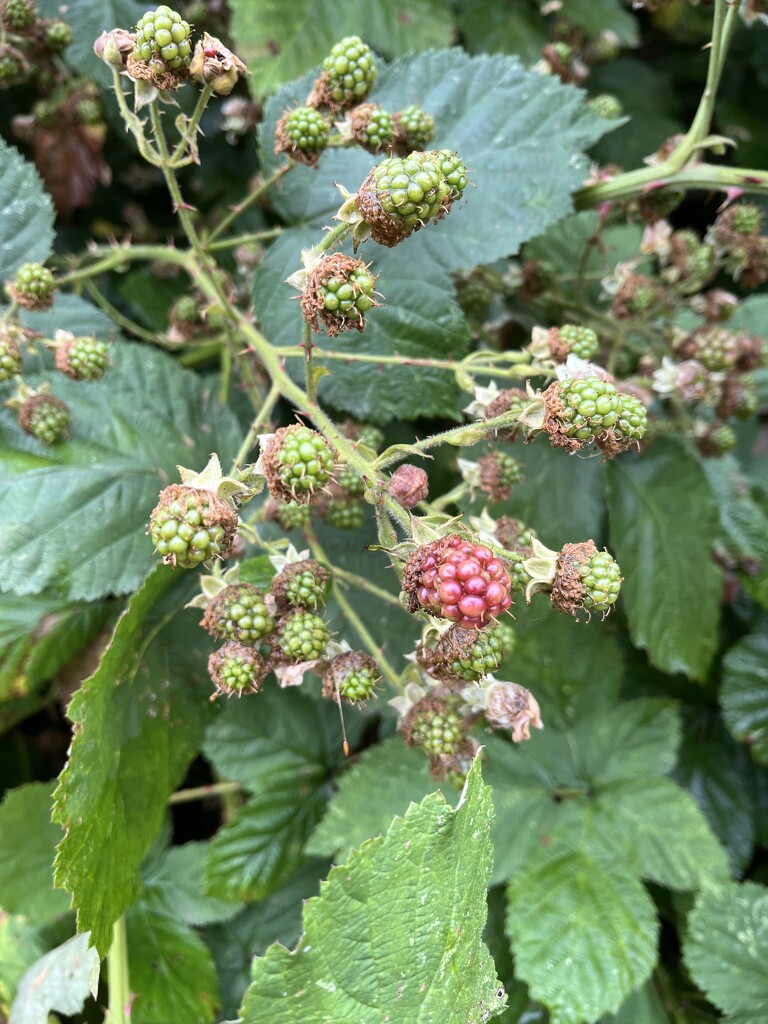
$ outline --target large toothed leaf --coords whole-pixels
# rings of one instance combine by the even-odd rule
[[[345,864],[332,870],[319,895],[304,906],[304,933],[294,953],[275,945],[253,963],[253,979],[240,1014],[245,1024],[382,1024],[389,1019],[428,1024],[455,1020],[475,1024],[489,1020],[503,1007],[494,965],[481,937],[486,915],[486,886],[492,859],[490,836],[492,809],[490,795],[477,762],[471,771],[462,800],[455,811],[436,793],[394,820],[386,835],[365,843]]]
[[[50,198],[43,190],[42,183],[34,166],[26,161],[17,150],[0,138],[0,282],[13,278],[20,265],[28,261],[44,262],[52,249],[54,214]]]
[[[0,413],[3,430],[0,445],[0,517],[4,525],[0,538],[0,553],[4,566],[0,588],[28,595],[53,586],[73,599],[92,600],[106,594],[122,594],[135,590],[152,565],[152,547],[146,535],[146,524],[162,487],[178,481],[177,464],[201,470],[215,450],[225,467],[236,451],[238,430],[233,413],[218,404],[211,385],[181,368],[174,359],[145,345],[115,343],[111,348],[112,365],[101,381],[85,384],[56,376],[54,393],[70,406],[72,419],[69,439],[49,447],[22,433],[9,409]],[[41,378],[30,377],[31,385]]]
[[[688,921],[688,930],[684,948],[685,961],[695,981],[727,1016],[726,1024],[766,1024],[768,1020],[768,888],[748,882],[741,885],[731,883],[707,889],[702,892]]]
[[[700,681],[704,678],[716,648],[722,576],[710,556],[718,531],[718,515],[707,479],[696,460],[681,447],[670,442],[659,442],[638,458],[626,457],[611,462],[608,483],[611,546],[623,573],[622,596],[634,644],[646,649],[653,664],[669,672],[683,672]]]
[[[68,710],[74,725],[74,740],[68,762],[55,793],[54,820],[66,830],[56,856],[56,883],[71,892],[81,931],[91,930],[93,943],[102,954],[109,948],[112,924],[137,897],[142,886],[138,867],[160,831],[169,794],[177,787],[200,744],[208,709],[207,686],[194,685],[204,673],[208,649],[204,634],[196,626],[200,613],[180,611],[190,594],[189,585],[167,594],[176,579],[171,569],[159,567],[132,599],[95,674],[79,688]]]
[[[720,699],[726,724],[736,738],[747,743],[754,758],[763,763],[768,763],[768,671],[768,631],[764,628],[740,640],[725,656],[723,668],[723,682]]]

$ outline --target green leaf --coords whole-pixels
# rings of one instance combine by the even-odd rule
[[[768,631],[762,629],[741,640],[728,651],[723,662],[723,682],[720,694],[720,700],[726,724],[735,738],[748,744],[753,757],[761,763],[768,764],[768,678],[765,673],[768,662]]]
[[[131,1008],[131,1024],[157,1024],[161,1021],[182,1021],[186,1024],[210,1024],[214,1019],[219,1000],[216,973],[211,954],[200,937],[187,926],[147,906],[143,902],[127,910],[126,919],[126,933],[128,949],[128,970],[132,992],[137,994]]]
[[[30,966],[42,956],[44,949],[36,929],[23,918],[0,912],[0,1013],[7,1015],[20,980]]]
[[[50,198],[43,190],[43,185],[34,166],[23,159],[19,152],[0,138],[0,282],[13,278],[19,266],[28,261],[45,262],[51,251],[54,234],[53,228],[54,214]]]
[[[38,0],[37,5],[44,17],[59,18],[63,17],[73,30],[73,42],[64,53],[64,60],[76,73],[97,79],[104,84],[111,83],[112,77],[110,70],[93,52],[93,44],[102,31],[121,28],[131,31],[148,6],[139,0],[73,0],[63,8],[58,0]]]
[[[235,454],[239,431],[233,414],[218,404],[211,385],[181,368],[171,357],[140,344],[115,344],[111,350],[113,364],[103,379],[86,385],[60,377],[56,382],[55,391],[73,411],[70,439],[49,449],[22,433],[8,410],[0,416],[3,422],[0,516],[5,525],[0,542],[4,568],[0,589],[26,594],[57,586],[74,599],[92,600],[106,594],[122,594],[135,590],[151,565],[152,550],[144,531],[160,489],[178,478],[177,464],[200,470],[215,450],[225,466]],[[15,473],[6,461],[29,451],[45,462],[37,468]]]
[[[652,982],[648,982],[628,997],[619,1010],[616,1016],[612,1015],[601,1018],[600,1024],[669,1024],[669,1018],[660,997],[657,993]]]
[[[476,1024],[491,1019],[503,1006],[493,963],[481,939],[486,913],[486,886],[492,859],[490,836],[492,813],[490,794],[476,762],[470,773],[462,801],[454,812],[439,794],[433,794],[394,820],[386,836],[372,839],[355,852],[346,864],[332,870],[319,895],[304,907],[304,933],[294,953],[275,945],[253,963],[253,979],[241,1012],[244,1024],[318,1024],[332,1020],[337,1024],[378,1024],[388,1019],[417,1024],[453,1020]]]
[[[734,883],[708,888],[701,893],[688,920],[688,931],[684,946],[684,959],[693,979],[728,1017],[729,1024],[766,1024],[768,1020],[768,888],[747,881],[741,885]]]
[[[637,21],[622,5],[620,0],[563,0],[560,11],[561,16],[568,22],[581,28],[589,36],[596,36],[605,31],[614,32],[624,46],[636,46],[640,40]]]
[[[79,688],[69,708],[75,736],[68,762],[55,793],[54,820],[66,830],[56,856],[56,883],[72,894],[80,931],[91,930],[93,943],[102,954],[110,947],[112,924],[135,899],[141,888],[139,865],[161,828],[168,796],[174,791],[199,747],[209,706],[204,689],[191,683],[203,673],[207,651],[204,635],[197,627],[197,613],[179,611],[189,594],[189,586],[161,601],[177,577],[166,567],[158,567],[128,605],[95,674]]]
[[[170,847],[163,855],[144,875],[145,887],[141,902],[154,912],[161,913],[172,919],[178,919],[185,924],[198,927],[230,920],[241,908],[241,904],[227,900],[221,900],[205,895],[203,891],[203,874],[208,844],[203,842],[188,842],[183,845]]]
[[[89,935],[80,933],[47,953],[31,966],[20,981],[11,1012],[12,1024],[48,1024],[50,1012],[54,1010],[62,1014],[71,1015],[79,1013],[89,995],[96,997],[100,964],[96,950],[89,947]]]
[[[57,292],[52,306],[46,311],[32,311],[24,309],[20,310],[20,321],[24,327],[42,334],[44,338],[53,339],[57,329],[69,331],[79,336],[94,335],[104,341],[113,341],[121,338],[121,334],[111,319],[95,305],[73,294]]]
[[[287,9],[279,0],[232,0],[233,23],[232,32],[238,44],[238,53],[254,73],[250,81],[252,92],[261,99],[287,81],[305,73],[308,69],[320,64],[335,43],[344,36],[359,35],[378,52],[390,57],[406,52],[448,45],[453,34],[450,12],[440,0],[370,0],[364,5],[351,0],[298,0]]]
[[[510,880],[507,929],[515,956],[518,975],[528,982],[532,996],[548,1005],[555,1024],[578,1024],[607,1012],[615,1012],[630,993],[647,979],[655,964],[657,925],[654,904],[633,872],[614,858],[595,856],[582,850],[549,851],[544,846],[533,855],[524,869]]]
[[[0,862],[4,866],[0,878],[0,906],[9,913],[20,914],[35,922],[43,922],[64,913],[69,909],[70,901],[65,892],[53,889],[53,864],[55,848],[61,837],[61,828],[51,821],[51,801],[52,783],[32,783],[7,791],[0,809]]]
[[[633,643],[645,649],[654,665],[668,672],[683,672],[697,680],[704,680],[716,648],[722,578],[710,555],[717,535],[717,517],[709,485],[699,465],[682,447],[662,440],[641,456],[616,459],[609,465],[608,492],[611,544],[623,572],[622,593]]]
[[[540,55],[543,46],[550,40],[546,24],[540,13],[532,4],[518,3],[512,7],[500,4],[495,0],[459,0],[456,14],[457,24],[465,48],[472,53],[493,53],[500,52],[515,55],[526,63],[534,63]]]
[[[708,479],[719,510],[721,529],[724,533],[728,551],[740,559],[753,559],[762,561],[768,558],[768,502],[765,494],[744,475],[736,459],[731,454],[715,459],[701,458],[701,464]]]
[[[338,710],[331,702],[317,701],[293,689],[266,688],[254,700],[230,703],[208,731],[203,750],[219,776],[241,782],[252,795],[211,841],[205,872],[206,893],[225,899],[261,899],[282,885],[300,864],[307,839],[322,816],[329,794],[328,778],[342,755]]]
[[[307,848],[308,852],[346,857],[366,839],[384,833],[395,815],[403,815],[411,803],[419,802],[440,787],[429,774],[428,761],[421,750],[405,746],[401,736],[396,735],[366,750],[355,765],[341,776],[336,793],[325,816],[313,834]],[[450,803],[455,794],[448,785],[442,789]]]

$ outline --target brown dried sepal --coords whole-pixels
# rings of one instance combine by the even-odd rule
[[[479,748],[479,742],[470,736],[466,736],[458,751],[451,755],[429,756],[429,768],[431,776],[438,781],[449,779],[463,783]]]
[[[480,489],[487,495],[492,502],[504,501],[511,495],[512,485],[501,483],[502,470],[497,453],[492,452],[480,458],[478,462],[479,484]]]
[[[25,433],[34,436],[31,426],[36,410],[41,406],[49,407],[54,406],[64,410],[69,413],[69,407],[62,401],[48,394],[44,394],[36,393],[25,399],[19,408],[18,415],[18,421],[21,428]]]
[[[70,333],[67,338],[56,346],[54,357],[56,369],[64,374],[74,380],[80,380],[79,371],[71,365],[71,353],[73,348],[79,339]]]
[[[134,53],[130,53],[127,59],[126,68],[129,78],[146,81],[162,92],[176,90],[187,81],[189,75],[187,67],[172,71],[161,58],[153,58],[147,62],[136,58]]]
[[[5,285],[6,290],[13,301],[18,305],[32,311],[43,311],[47,310],[52,306],[54,299],[54,292],[43,298],[24,294],[17,289],[12,282],[6,282]]]
[[[486,419],[492,419],[518,408],[522,410],[525,406],[530,404],[530,398],[523,389],[513,388],[503,390],[485,407],[484,414]],[[513,426],[504,430],[496,431],[496,435],[500,440],[512,442],[517,438],[522,429],[522,424]]]
[[[500,545],[509,551],[522,554],[532,552],[530,545],[522,545],[519,540],[522,533],[527,532],[528,527],[519,520],[506,516],[501,516],[496,522],[495,535]]]
[[[275,139],[274,150],[275,154],[287,153],[294,160],[310,167],[316,166],[322,154],[322,150],[303,150],[295,145],[287,133],[286,126],[293,112],[292,110],[287,110],[278,121],[275,132]]]
[[[330,77],[328,71],[323,71],[317,80],[314,82],[312,90],[307,98],[306,105],[319,110],[328,109],[335,112],[350,104],[337,103],[332,97],[330,86]]]
[[[581,607],[586,590],[581,577],[581,567],[588,562],[598,552],[593,540],[584,542],[564,545],[558,556],[555,576],[551,586],[550,599],[553,606],[560,611],[570,615],[575,615]]]
[[[530,726],[540,729],[543,727],[538,703],[529,690],[516,684],[498,681],[487,688],[484,716],[489,725],[497,729],[511,729],[513,743],[530,739]]]
[[[290,604],[287,597],[288,586],[295,577],[309,570],[314,578],[322,587],[326,590],[331,579],[331,574],[325,566],[313,559],[306,559],[301,561],[288,564],[282,571],[273,578],[270,588],[270,592],[274,599],[278,613],[283,615],[297,609],[299,606]],[[316,611],[315,607],[308,610]]]
[[[416,643],[416,661],[434,678],[444,680],[448,685],[453,678],[451,674],[451,666],[454,660],[466,658],[469,654],[477,638],[477,632],[473,630],[468,630],[453,624],[432,646],[427,646],[422,642]],[[461,685],[466,685],[464,680]]]
[[[295,492],[285,485],[280,477],[281,464],[279,458],[285,436],[297,428],[296,424],[291,426],[280,428],[269,438],[264,450],[261,461],[261,468],[264,474],[269,492],[271,496],[281,502],[288,503],[293,502],[297,504],[315,504],[319,502],[322,496],[320,491],[299,491]]]
[[[380,678],[380,670],[376,661],[364,651],[347,651],[337,656],[327,663],[322,673],[323,684],[322,689],[323,696],[337,701],[341,700],[356,706],[362,706],[363,701],[355,701],[342,695],[339,688],[344,679],[352,672],[370,671]]]
[[[261,684],[269,671],[269,667],[256,649],[233,641],[228,641],[210,655],[208,663],[208,670],[217,692],[212,699],[218,694],[222,693],[230,697],[235,694],[254,693],[258,692]],[[257,675],[251,686],[243,690],[236,690],[230,687],[223,679],[221,675],[222,666],[227,659],[234,656],[240,657],[256,670]]]
[[[652,293],[652,300],[644,311],[651,310],[656,313],[666,305],[666,294],[664,288],[650,278],[643,275],[629,273],[623,280],[613,298],[610,314],[617,319],[625,319],[639,316],[643,311],[639,310],[633,301],[640,290],[644,290]]]
[[[242,581],[226,587],[217,594],[207,605],[204,615],[199,624],[204,629],[213,637],[222,637],[219,625],[222,617],[222,613],[226,611],[226,606],[236,600],[236,595],[255,592],[263,596],[261,591],[252,585]]]
[[[372,148],[367,136],[367,130],[374,112],[380,109],[379,104],[369,103],[364,103],[356,106],[348,113],[347,120],[351,136],[358,144],[372,153],[379,153],[390,147],[379,145]]]
[[[406,229],[401,221],[391,217],[382,209],[377,188],[375,182],[375,169],[371,169],[361,185],[355,199],[355,203],[363,219],[370,228],[370,237],[376,242],[390,248],[395,246],[413,232]]]
[[[768,357],[768,345],[762,337],[754,335],[748,335],[741,332],[738,335],[738,355],[735,366],[738,371],[747,372],[765,365]]]
[[[566,410],[561,397],[561,387],[559,381],[554,381],[543,393],[542,397],[545,415],[542,427],[550,436],[550,442],[555,447],[560,447],[572,454],[584,446],[587,442],[567,436],[564,432]]]
[[[424,469],[410,464],[403,464],[393,473],[388,486],[388,492],[404,509],[411,509],[421,501],[427,500],[429,492],[429,481],[428,476]]]
[[[356,329],[360,332],[364,332],[367,322],[365,316],[357,311],[357,316],[350,316],[341,311],[333,311],[325,308],[323,287],[327,279],[337,277],[349,281],[350,275],[361,268],[368,270],[367,265],[362,261],[341,253],[334,253],[326,257],[308,274],[304,291],[300,300],[301,309],[305,319],[316,332],[320,330],[318,319],[322,320],[330,337],[334,337],[344,331]],[[381,304],[373,300],[373,307]]]
[[[438,551],[441,546],[441,541],[436,541],[431,544],[420,546],[409,555],[404,567],[402,582],[402,591],[408,598],[407,609],[410,614],[414,614],[422,608],[417,595],[422,582],[423,562],[428,555]]]
[[[160,493],[158,501],[150,516],[150,531],[158,513],[178,501],[185,503],[188,496],[193,495],[201,511],[207,507],[202,517],[203,527],[208,529],[214,526],[221,526],[223,533],[219,549],[225,553],[231,548],[234,542],[239,522],[237,512],[224,500],[209,490],[193,487],[183,484],[172,484],[163,489]],[[164,562],[175,567],[175,556],[170,554],[165,557]]]
[[[218,39],[205,32],[197,43],[189,68],[189,75],[200,84],[210,85],[216,95],[229,95],[241,76],[248,73],[247,65]]]

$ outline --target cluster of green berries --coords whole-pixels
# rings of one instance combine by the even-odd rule
[[[609,120],[614,120],[622,117],[624,113],[623,105],[617,97],[611,94],[601,94],[596,96],[589,101],[589,106],[599,117]]]
[[[595,375],[584,377],[577,377],[555,382],[545,392],[543,398],[546,415],[544,428],[549,434],[553,444],[572,452],[595,441],[608,458],[642,440],[646,429],[647,415],[641,402],[633,396],[618,392],[613,384]]]
[[[350,130],[354,139],[364,148],[373,153],[377,153],[391,147],[395,140],[395,130],[392,116],[380,106],[372,103],[366,103],[354,108],[349,115]]]
[[[368,46],[357,36],[349,36],[335,44],[324,61],[322,78],[324,98],[328,106],[342,108],[361,101],[368,95],[377,77],[377,70],[372,52]]]
[[[264,594],[256,587],[247,583],[236,583],[228,586],[217,594],[209,604],[201,624],[213,636],[247,645],[254,646],[271,634],[276,622],[268,610]]]
[[[744,235],[755,235],[760,232],[762,225],[762,214],[759,208],[752,204],[743,203],[735,206],[732,210],[730,220],[730,228],[739,234]]]
[[[70,336],[67,340],[57,346],[55,356],[56,368],[73,380],[82,381],[94,381],[100,379],[110,364],[108,346],[94,337],[80,337]]]
[[[285,113],[278,123],[276,130],[275,153],[287,152],[303,162],[314,165],[320,154],[327,147],[330,133],[330,125],[320,113],[312,107],[301,106]]]
[[[317,499],[321,490],[331,479],[335,464],[335,453],[322,435],[308,427],[298,424],[280,429],[267,440],[263,456],[263,468],[270,494],[278,500],[305,504]]]
[[[364,520],[364,508],[362,502],[353,496],[342,493],[336,493],[322,504],[322,517],[331,526],[337,529],[354,530],[362,527]]]
[[[688,337],[682,347],[681,352],[687,358],[695,359],[711,372],[723,372],[732,368],[738,360],[740,355],[740,346],[738,336],[726,328],[715,325],[709,325],[696,331]]]
[[[22,404],[19,410],[19,423],[23,431],[45,444],[53,444],[64,439],[69,432],[70,414],[68,407],[61,401],[49,395],[38,393],[27,398]]]
[[[298,662],[316,660],[320,658],[326,649],[330,638],[327,625],[321,617],[314,612],[303,610],[296,610],[281,620],[272,638],[272,653],[276,661]]]
[[[48,308],[52,305],[55,286],[55,280],[51,271],[40,264],[31,262],[24,264],[19,268],[13,281],[6,285],[7,290],[11,296],[18,304],[33,310],[43,310]]]
[[[480,458],[478,464],[479,486],[492,502],[503,501],[508,498],[514,485],[520,482],[523,476],[523,470],[519,461],[513,456],[502,449],[498,449]]]
[[[268,671],[268,666],[259,653],[253,648],[234,641],[229,641],[211,655],[208,662],[209,673],[218,693],[242,695],[257,692]]]
[[[170,485],[161,492],[158,504],[150,516],[149,535],[156,549],[166,563],[190,570],[205,561],[223,557],[230,548],[237,529],[238,521],[237,514],[228,503],[210,491],[185,485]]]
[[[327,569],[315,560],[310,559],[289,564],[272,580],[271,591],[278,609],[282,612],[298,609],[316,611],[324,606],[328,598],[331,580],[330,574]]]
[[[617,563],[607,551],[599,551],[581,566],[581,581],[585,591],[582,601],[583,608],[588,612],[606,614],[615,603],[619,595],[622,577]]]
[[[550,596],[551,603],[560,611],[575,616],[581,611],[606,615],[618,599],[622,579],[619,566],[608,552],[598,550],[592,540],[581,543],[564,545],[557,557],[555,574],[551,583]]]
[[[177,71],[189,66],[192,54],[192,48],[190,40],[191,29],[188,23],[181,18],[180,14],[166,5],[161,5],[153,11],[146,12],[136,25],[135,38],[134,59],[144,62],[159,58],[172,70]]]
[[[456,703],[448,700],[442,702],[427,699],[416,704],[407,717],[404,730],[406,740],[409,744],[421,747],[431,757],[435,758],[452,755],[458,752],[464,741],[464,724]]]
[[[342,700],[354,704],[360,704],[373,696],[380,677],[379,667],[372,657],[360,651],[349,651],[341,654],[330,661],[323,675],[323,694],[328,697]]]
[[[485,676],[493,673],[498,669],[505,657],[505,651],[503,639],[496,628],[490,627],[484,631],[475,633],[472,639],[471,646],[453,659],[450,666],[450,671],[453,676],[470,681],[478,681]]]
[[[27,67],[22,55],[11,46],[0,44],[0,87],[6,88],[16,84],[24,79],[26,73]]]
[[[338,253],[327,256],[309,273],[301,300],[302,314],[315,330],[319,330],[318,320],[322,321],[331,337],[352,329],[363,331],[366,325],[366,313],[377,304],[375,297],[375,278],[363,261]]]
[[[13,32],[25,32],[35,24],[37,19],[37,12],[34,0],[5,0],[0,13],[0,19],[5,27]]]
[[[72,44],[74,36],[71,26],[66,22],[59,20],[53,20],[46,27],[44,36],[46,45],[48,49],[55,53],[61,53],[65,50]]]
[[[0,382],[6,382],[22,372],[23,360],[20,346],[10,333],[2,332],[0,336]]]
[[[407,152],[414,150],[423,150],[435,137],[435,125],[434,118],[417,106],[411,105],[393,115],[393,123],[398,147]]]
[[[595,356],[599,348],[599,340],[595,331],[588,327],[582,325],[566,324],[558,328],[558,334],[567,345],[570,351],[579,358],[588,361]]]
[[[310,509],[308,505],[291,501],[278,503],[276,511],[276,516],[282,528],[287,531],[298,529],[302,530],[309,526],[311,519]]]
[[[647,426],[647,411],[645,406],[636,396],[620,393],[619,397],[620,401],[618,417],[616,423],[616,431],[623,440],[638,442],[644,437]]]

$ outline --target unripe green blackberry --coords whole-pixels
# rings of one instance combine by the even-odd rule
[[[7,291],[16,302],[26,308],[34,310],[45,310],[52,305],[55,286],[55,280],[50,270],[38,263],[25,263],[18,270],[14,280],[6,285]]]
[[[637,397],[624,393],[619,393],[619,411],[614,430],[622,439],[636,441],[640,441],[644,436],[647,425],[647,411],[645,406]]]
[[[543,394],[546,415],[544,428],[550,435],[553,444],[574,451],[582,444],[588,443],[614,426],[618,418],[620,402],[614,385],[596,376],[580,377],[553,382]]]
[[[269,670],[267,665],[259,653],[252,648],[230,640],[211,655],[208,663],[209,673],[218,693],[241,696],[246,693],[254,693],[258,691]]]
[[[573,49],[569,44],[563,41],[557,41],[549,47],[554,55],[560,60],[567,63],[573,58]]]
[[[213,636],[251,646],[256,646],[274,630],[275,622],[269,612],[262,591],[250,584],[241,582],[229,585],[219,592],[211,601],[200,624]]]
[[[722,372],[733,368],[739,358],[741,349],[739,336],[725,328],[717,325],[708,325],[697,330],[684,341],[681,347],[681,353],[687,357],[695,359],[711,372]]]
[[[330,661],[323,675],[323,695],[335,699],[341,698],[349,703],[358,704],[372,697],[381,675],[378,665],[373,658],[361,651],[349,651],[339,655]]]
[[[611,120],[617,119],[622,117],[624,113],[622,102],[616,96],[609,94],[601,94],[596,96],[589,101],[589,107],[600,117],[604,119]]]
[[[357,437],[359,444],[372,450],[378,453],[383,448],[385,440],[384,434],[379,428],[369,424],[362,424]]]
[[[223,500],[210,491],[185,485],[170,485],[161,492],[158,503],[150,516],[149,535],[157,551],[167,564],[183,568],[193,568],[205,561],[223,556],[230,548],[237,529],[238,519],[236,512]]]
[[[717,415],[723,420],[734,416],[739,419],[747,419],[756,414],[759,408],[759,398],[755,382],[752,378],[741,375],[732,375],[723,380],[721,396],[716,408]]]
[[[448,209],[451,190],[442,173],[440,156],[431,153],[413,153],[405,158],[389,157],[372,169],[357,193],[356,204],[363,219],[369,226],[373,241],[392,247],[431,220],[441,217]]]
[[[11,334],[3,331],[0,335],[0,382],[4,382],[21,373],[23,365],[22,352],[17,342]]]
[[[736,433],[728,424],[719,424],[712,427],[709,431],[699,442],[699,448],[704,455],[712,457],[720,457],[731,451],[736,447],[738,440]]]
[[[448,756],[457,752],[462,745],[464,738],[463,721],[454,702],[426,698],[419,702],[410,710],[403,724],[403,732],[407,743],[423,748],[432,757]]]
[[[362,477],[357,471],[347,464],[343,463],[338,465],[336,469],[336,482],[339,488],[349,495],[359,497],[364,493],[365,487],[365,483]]]
[[[377,104],[365,103],[358,106],[351,110],[348,116],[350,132],[355,141],[370,152],[377,153],[392,146],[395,138],[395,131],[391,115]]]
[[[326,624],[318,615],[308,611],[300,610],[292,613],[280,621],[271,641],[273,656],[277,661],[299,662],[315,660],[322,656],[329,641],[329,634]]]
[[[731,209],[730,223],[730,228],[735,232],[742,235],[757,235],[761,229],[762,221],[762,215],[760,209],[756,206],[752,204],[743,203],[736,206]]]
[[[44,127],[51,127],[55,126],[59,118],[59,108],[57,104],[48,100],[41,100],[34,104],[32,111],[36,123]]]
[[[362,502],[356,498],[342,494],[338,494],[324,502],[322,506],[322,515],[326,522],[334,528],[350,530],[359,529],[364,523],[364,507]]]
[[[618,564],[606,551],[598,551],[592,540],[577,544],[565,544],[558,556],[556,572],[551,588],[550,597],[552,604],[559,610],[577,617],[579,610],[607,615],[618,598],[622,578]]]
[[[502,662],[508,659],[513,652],[516,645],[517,639],[514,629],[510,624],[504,621],[500,621],[496,624],[495,631],[496,635],[502,646]]]
[[[7,45],[0,45],[0,88],[10,87],[24,80],[27,70],[27,66],[20,52]]]
[[[304,609],[316,611],[324,606],[329,596],[331,578],[331,574],[323,565],[312,559],[308,559],[289,564],[273,578],[270,590],[278,610],[283,613],[293,609]]]
[[[455,152],[448,150],[441,150],[436,152],[442,174],[450,189],[449,196],[450,201],[454,201],[459,198],[467,186],[468,182],[466,167]]]
[[[77,118],[82,124],[89,125],[96,125],[100,124],[104,121],[102,106],[96,99],[89,97],[85,97],[77,102],[76,109]]]
[[[510,495],[512,487],[522,479],[522,467],[518,460],[502,449],[498,449],[480,458],[478,462],[479,487],[489,498],[492,502],[505,501]]]
[[[67,340],[57,346],[55,354],[55,363],[57,369],[72,379],[80,381],[94,381],[100,379],[104,374],[110,363],[108,346],[94,337],[76,337],[69,334]]]
[[[472,633],[472,642],[470,647],[454,658],[450,665],[450,672],[453,676],[470,681],[477,681],[498,669],[504,657],[504,645],[498,633],[498,628],[493,625],[482,631],[476,631]]]
[[[277,518],[282,528],[287,531],[294,529],[304,529],[309,526],[311,518],[309,506],[291,501],[286,503],[282,502],[278,505],[277,512]]]
[[[460,283],[457,287],[457,299],[465,315],[472,321],[476,323],[483,323],[488,317],[493,297],[493,293],[489,287],[481,281],[476,279],[471,279]]]
[[[68,407],[61,401],[47,394],[33,394],[24,401],[19,410],[19,424],[25,432],[46,444],[53,444],[65,438],[68,433],[70,421],[70,413]]]
[[[329,124],[319,112],[311,107],[303,106],[286,112],[279,121],[276,128],[275,143],[275,153],[286,152],[308,165],[316,164],[320,154],[327,148],[330,130]]]
[[[432,141],[435,135],[435,125],[434,118],[415,105],[411,105],[403,110],[394,114],[393,119],[397,144],[403,151],[422,150]]]
[[[343,39],[332,47],[330,54],[323,62],[323,72],[315,90],[314,105],[326,105],[337,108],[342,108],[359,102],[367,96],[377,77],[377,71],[373,55],[369,47],[357,36],[351,36]]]
[[[169,318],[174,325],[190,325],[199,323],[201,319],[199,303],[192,295],[184,295],[177,299],[170,311]]]
[[[344,331],[354,329],[363,331],[366,325],[366,313],[377,304],[375,297],[375,278],[363,261],[338,253],[326,257],[309,273],[301,300],[301,306],[304,317],[312,325],[314,330],[319,330],[318,318],[323,321],[331,338]]]
[[[595,331],[586,326],[570,324],[565,324],[558,328],[559,335],[567,344],[571,353],[584,360],[591,360],[599,349],[599,340]]]
[[[73,31],[71,27],[67,22],[60,20],[53,20],[46,26],[44,39],[48,49],[55,53],[61,53],[69,47],[73,40]]]
[[[37,19],[37,12],[34,0],[6,0],[1,10],[1,19],[4,25],[12,32],[24,32],[32,27]]]
[[[320,434],[308,427],[298,424],[280,429],[267,440],[263,458],[263,468],[269,490],[273,497],[282,501],[294,501],[303,505],[317,498],[318,493],[330,480],[334,471],[335,459],[333,450]]]
[[[189,38],[191,31],[189,24],[181,18],[180,14],[166,5],[161,5],[153,11],[146,12],[136,25],[135,38],[134,59],[148,63],[153,57],[161,59],[169,68],[176,71],[189,66],[192,54],[192,46]]]

